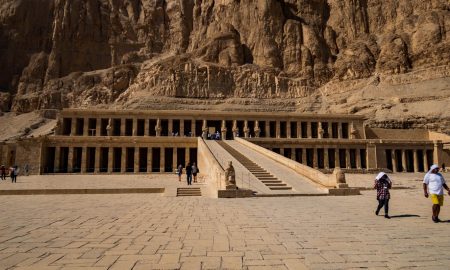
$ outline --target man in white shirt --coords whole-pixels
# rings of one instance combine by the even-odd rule
[[[444,178],[439,172],[439,165],[432,165],[427,173],[424,178],[423,182],[424,196],[428,198],[429,194],[431,195],[431,199],[433,204],[432,209],[433,214],[432,219],[435,223],[440,222],[439,216],[440,208],[443,204],[444,199],[443,190],[445,188],[450,196],[450,190],[446,183]]]

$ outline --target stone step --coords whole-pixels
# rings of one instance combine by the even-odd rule
[[[180,196],[201,196],[201,189],[199,188],[177,188],[177,197]]]
[[[262,182],[267,185],[267,184],[276,183],[282,183],[282,181],[278,180],[261,180],[261,182]]]
[[[281,183],[265,183],[267,186],[272,187],[283,187],[287,186],[286,184],[279,182]]]
[[[293,188],[291,187],[285,186],[287,187],[269,187],[269,189],[274,190],[290,190]]]

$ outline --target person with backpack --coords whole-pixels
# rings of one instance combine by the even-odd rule
[[[192,185],[192,166],[190,162],[186,165],[186,169],[187,183],[188,185]]]
[[[194,178],[194,183],[197,183],[197,175],[199,172],[198,166],[197,168],[195,161],[192,166],[192,174]]]

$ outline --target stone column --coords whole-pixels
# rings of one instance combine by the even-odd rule
[[[72,173],[73,171],[73,166],[74,152],[74,148],[70,146],[68,149],[68,173]]]
[[[350,134],[350,139],[356,139],[357,135],[357,131],[354,126],[354,122],[352,121],[350,124],[349,132]]]
[[[184,136],[184,121],[185,121],[184,119],[180,119],[180,125],[179,136],[182,137]]]
[[[302,135],[301,121],[297,121],[297,138],[302,138],[301,134]]]
[[[286,134],[287,136],[285,137],[290,138],[291,138],[291,121],[287,121],[286,126],[287,129]]]
[[[101,136],[101,125],[102,119],[100,118],[96,118],[96,127],[95,136]]]
[[[226,121],[224,120],[222,120],[221,127],[221,140],[225,140],[226,138],[227,129],[226,126]]]
[[[340,122],[336,123],[338,124],[338,139],[342,139],[343,137],[342,123]]]
[[[255,120],[255,124],[254,129],[255,137],[258,138],[260,137],[260,133],[261,131],[259,125],[259,121],[257,120]]]
[[[191,148],[187,147],[185,149],[185,164],[181,164],[183,165],[184,168],[185,166],[189,161],[190,163],[190,149]]]
[[[434,145],[433,152],[433,163],[439,165],[437,166],[441,166],[442,160],[443,145],[442,141],[436,141],[438,140],[434,141],[433,140]]]
[[[87,169],[86,171],[87,163],[87,147],[85,146],[82,147],[81,162],[81,173],[86,173]]]
[[[133,120],[132,125],[132,136],[137,136],[138,124],[138,119],[135,117],[133,117],[132,122]]]
[[[401,159],[402,165],[402,172],[407,172],[407,167],[406,152],[403,148],[401,151],[401,155],[402,161]]]
[[[311,126],[312,126],[310,121],[308,121],[307,124],[307,138],[312,138],[312,130]]]
[[[265,137],[268,138],[270,137],[270,121],[266,121],[265,128]]]
[[[349,169],[351,168],[350,155],[350,150],[348,148],[345,150],[346,160],[346,168]]]
[[[417,149],[414,149],[413,151],[414,167],[414,172],[419,172],[419,167],[418,154]]]
[[[236,138],[238,133],[239,133],[239,128],[237,126],[237,120],[233,120],[233,126],[232,130],[233,134],[233,138]]]
[[[164,172],[165,170],[165,149],[166,148],[162,147],[160,149],[160,172]]]
[[[83,121],[83,136],[87,136],[91,135],[89,133],[89,118],[84,118]]]
[[[134,158],[134,173],[139,173],[139,165],[140,155],[139,151],[140,149],[139,147],[135,147]]]
[[[357,148],[355,151],[356,153],[356,163],[357,169],[362,169],[362,166],[360,149]]]
[[[58,173],[59,171],[60,173],[60,158],[61,160],[60,153],[61,147],[57,146],[55,148],[55,160],[54,164],[55,164],[54,172]]]
[[[391,157],[393,169],[393,172],[396,173],[397,171],[397,158],[396,160],[395,150],[393,150],[395,149],[391,150]]]
[[[291,159],[295,161],[296,159],[296,149],[295,148],[291,148]]]
[[[424,169],[425,173],[426,172],[429,170],[430,166],[428,163],[427,152],[426,148],[425,150],[424,148],[423,153]]]
[[[114,149],[113,147],[109,147],[108,152],[108,167],[107,171],[110,173],[114,172],[113,171],[114,166],[113,162],[114,158],[113,153],[114,155]]]
[[[312,148],[314,149],[313,152],[313,166],[314,168],[318,168],[318,152],[316,147]]]
[[[168,119],[168,136],[172,136],[173,132],[174,134],[173,125],[173,119]]]
[[[339,150],[341,149],[337,148],[335,150],[335,168],[339,168],[341,167],[339,155]]]
[[[325,169],[329,169],[329,155],[328,148],[325,148],[323,149],[324,153],[324,167]]]
[[[123,173],[126,172],[127,166],[126,168],[127,154],[127,150],[126,152],[127,148],[126,147],[122,147],[121,164],[121,170],[119,170]]]
[[[196,122],[195,124],[196,120],[194,119],[192,119],[191,124],[191,131],[192,137],[196,137]]]
[[[126,118],[121,118],[120,121],[120,136],[125,136],[126,120]]]
[[[77,135],[76,134],[76,128],[77,118],[72,118],[71,127],[71,131],[70,135],[73,136]]]
[[[152,149],[150,146],[147,151],[147,172],[152,172],[152,161],[153,163],[152,156]]]
[[[302,151],[302,164],[306,165],[307,163],[307,161],[306,148],[303,148]]]
[[[281,134],[280,129],[280,122],[278,119],[276,122],[276,138],[280,138],[280,132]]]
[[[285,148],[280,148],[280,155],[284,156],[284,151],[285,153],[284,149]]]
[[[149,119],[145,118],[144,121],[144,136],[148,136],[150,135],[149,124]]]
[[[173,166],[172,168],[174,172],[178,166],[177,162],[178,160],[177,153],[178,155],[177,151],[178,152],[176,147],[173,147],[175,148],[171,148],[173,149],[173,153],[172,158],[173,156],[172,162],[172,166]]]
[[[207,121],[208,120],[204,119],[202,125],[202,137],[205,141],[207,139],[208,129],[207,125]]]
[[[366,147],[367,147],[367,151],[366,157],[367,155],[366,163],[367,169],[375,169],[378,167],[376,151],[376,144],[373,142],[369,142]]]
[[[324,128],[324,134],[327,134],[329,139],[331,136],[330,132],[331,122],[327,122],[327,126],[325,130]]]
[[[95,167],[94,171],[95,173],[99,173],[100,171],[100,165],[101,167],[100,163],[101,147],[96,147],[95,150],[95,163],[94,167]]]

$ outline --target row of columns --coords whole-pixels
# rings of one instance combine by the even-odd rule
[[[401,167],[401,172],[406,172],[408,168],[407,165],[407,158],[406,151],[410,150],[408,149],[399,149],[400,151],[400,158],[396,153],[396,149],[391,149],[390,152],[392,168],[393,172],[398,172],[398,167]],[[419,151],[421,151],[422,152],[422,156],[424,172],[428,170],[429,166],[431,166],[428,161],[428,157],[427,150],[412,149],[413,153],[413,171],[415,172],[419,172],[420,170],[419,159]]]
[[[80,173],[86,173],[88,168],[87,159],[87,149],[92,147],[81,147],[81,156]],[[114,168],[114,149],[119,147],[108,147],[108,152],[107,161],[108,166],[107,171],[109,173],[113,172]],[[94,173],[100,173],[101,149],[106,147],[99,147],[95,147],[94,168]],[[77,147],[68,147],[67,171],[71,173],[74,169],[74,149]],[[120,172],[126,172],[127,168],[127,149],[132,147],[121,147],[121,153]],[[54,170],[57,172],[61,171],[61,147],[55,147]],[[134,153],[133,162],[134,160],[133,172],[139,172],[140,150],[141,149],[146,147],[134,147]],[[165,147],[154,147],[160,149],[159,164],[159,172],[165,172]],[[153,162],[153,155],[152,150],[155,148],[147,147],[147,166],[146,171],[151,173]],[[178,148],[169,147],[173,149],[172,158],[172,171],[177,168],[178,154]],[[185,150],[185,162],[190,162],[190,147],[183,147]]]
[[[269,137],[270,131],[270,122],[275,122],[275,138],[281,138],[281,122],[286,122],[286,137],[291,139],[292,129],[292,123],[296,123],[296,138],[302,138],[302,123],[306,123],[306,138],[312,138],[313,136],[312,123],[317,123],[317,130],[314,131],[319,139],[324,138],[324,134],[329,134],[329,137],[332,137],[332,123],[338,123],[336,138],[348,138],[352,139],[356,138],[356,131],[353,122],[349,122],[348,134],[343,134],[342,122],[330,122],[298,121],[265,121],[265,131],[266,137]],[[83,136],[91,136],[95,133],[96,136],[100,136],[101,132],[101,123],[103,118],[96,118],[96,125],[95,129],[89,129],[89,120],[94,118],[83,118]],[[232,130],[235,137],[240,133],[246,138],[250,137],[249,120],[244,120],[244,125],[243,130],[239,130],[237,124],[237,120],[233,120],[233,126]],[[150,134],[149,127],[149,119],[144,119],[132,118],[132,136],[137,136],[138,124],[138,120],[144,120],[144,136],[148,136]],[[179,136],[189,135],[184,133],[185,126],[184,119],[179,119],[180,122],[180,130],[173,130],[173,121],[178,119],[168,119],[168,131],[169,137],[173,132],[177,132]],[[120,120],[120,136],[125,136],[126,132],[126,120],[130,118],[116,118]],[[71,126],[70,135],[73,136],[77,135],[77,118],[71,118]],[[259,126],[259,121],[255,119],[253,132],[256,137],[260,137],[261,130]],[[162,127],[161,126],[161,120],[159,117],[156,121],[155,132],[157,136],[161,136]],[[112,137],[113,122],[113,118],[108,118],[107,135]],[[227,129],[226,126],[226,120],[222,120],[221,132],[223,140],[226,136]],[[190,129],[192,134],[196,134],[196,119],[190,119],[191,125]],[[204,118],[202,125],[202,133],[208,132],[207,121]],[[327,123],[327,125],[323,125],[323,123]]]

